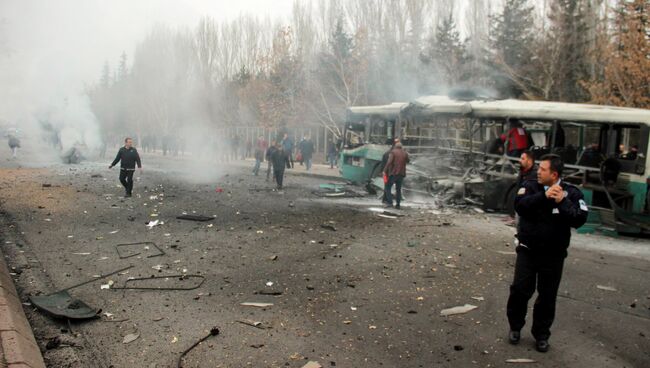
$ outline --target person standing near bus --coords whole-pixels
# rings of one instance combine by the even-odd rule
[[[507,317],[510,325],[509,340],[510,344],[518,344],[520,340],[520,330],[524,327],[528,306],[528,301],[537,289],[538,293],[533,310],[533,322],[531,332],[536,341],[535,347],[540,352],[547,352],[550,346],[548,342],[551,335],[550,328],[555,317],[556,301],[564,264],[570,242],[571,228],[578,228],[586,222],[588,210],[581,191],[576,187],[561,180],[564,164],[558,155],[545,155],[541,157],[537,173],[537,181],[527,180],[518,191],[515,201],[515,208],[520,217],[518,229],[519,244],[516,249],[517,255],[513,282],[510,287],[510,293],[507,304]]]
[[[501,136],[502,140],[506,142],[507,146],[507,155],[513,157],[519,157],[523,151],[529,147],[529,139],[528,135],[521,122],[517,120],[514,120],[509,123],[510,128],[507,133]]]
[[[114,160],[109,167],[111,170],[119,161],[121,164],[119,179],[125,190],[125,197],[132,197],[133,181],[136,163],[141,172],[142,168],[140,157],[137,151],[133,146],[133,142],[131,138],[128,137],[124,139],[125,145],[120,148]]]
[[[409,154],[404,150],[401,142],[396,142],[394,147],[390,152],[388,160],[384,169],[384,174],[388,176],[388,181],[386,195],[386,207],[393,207],[392,188],[394,183],[396,187],[396,195],[395,199],[396,203],[395,208],[400,210],[402,184],[406,174],[406,165],[409,161]]]

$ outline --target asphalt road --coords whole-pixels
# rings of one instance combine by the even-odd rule
[[[48,293],[133,264],[129,272],[111,277],[114,287],[124,285],[129,277],[170,276],[161,280],[148,280],[146,286],[191,287],[197,279],[170,277],[183,274],[205,276],[205,281],[198,289],[186,291],[156,291],[101,289],[107,278],[72,290],[70,294],[103,311],[99,319],[70,325],[44,316],[27,304],[26,311],[49,367],[174,367],[181,353],[216,325],[221,332],[188,353],[183,367],[300,367],[313,360],[326,367],[490,367],[507,365],[506,359],[528,358],[545,367],[650,367],[650,261],[648,240],[620,240],[595,236],[578,236],[566,262],[549,353],[536,353],[527,323],[520,346],[508,345],[505,306],[514,265],[513,229],[504,225],[499,215],[482,214],[472,209],[442,209],[407,205],[398,218],[385,218],[370,209],[379,205],[373,198],[322,198],[313,194],[323,179],[289,176],[282,194],[272,190],[273,185],[241,168],[191,164],[186,158],[144,157],[145,171],[136,183],[133,198],[122,199],[116,171],[109,171],[103,162],[26,168],[18,160],[0,162],[1,249],[16,272],[16,286],[24,296]],[[115,248],[118,243],[155,242],[166,254],[152,258],[154,247],[137,249],[142,254],[121,260]],[[479,307],[465,314],[442,317],[442,309],[468,304]],[[198,222],[175,219],[183,213],[214,217],[210,222]],[[246,302],[274,304],[263,308],[240,305]],[[44,348],[54,338],[63,343],[54,349]],[[131,333],[139,337],[128,344],[122,341]],[[257,328],[237,321],[262,322]],[[149,229],[145,224],[156,219],[160,224]],[[637,253],[618,251],[630,245]]]

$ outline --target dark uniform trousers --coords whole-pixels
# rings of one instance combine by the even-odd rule
[[[532,334],[536,340],[547,339],[551,336],[550,328],[554,320],[556,300],[563,269],[564,257],[539,254],[534,253],[526,247],[519,245],[517,249],[517,255],[515,267],[514,280],[510,287],[510,294],[507,304],[507,315],[511,330],[518,331],[524,327],[527,312],[528,302],[537,289],[538,294],[533,309],[533,319]]]
[[[120,174],[119,179],[121,183],[124,187],[126,192],[126,194],[131,195],[133,187],[133,177],[135,170],[136,169],[127,169],[121,168],[120,170]]]

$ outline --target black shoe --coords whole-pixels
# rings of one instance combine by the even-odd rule
[[[133,196],[129,193],[127,193],[126,195],[125,193],[125,198],[128,198]]]
[[[517,345],[520,341],[521,336],[520,335],[520,331],[517,331],[511,330],[509,333],[508,339],[510,344],[515,345]]]
[[[539,353],[540,352],[544,353],[548,351],[550,347],[550,345],[548,342],[548,340],[542,339],[536,341],[536,349]]]
[[[395,209],[396,209],[400,210],[401,208],[401,207],[398,203],[395,207]]]

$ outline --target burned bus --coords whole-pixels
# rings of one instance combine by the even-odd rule
[[[508,141],[502,139],[512,125],[525,131],[528,138],[528,148],[536,158],[547,153],[559,154],[566,163],[565,180],[577,185],[584,193],[586,201],[592,209],[588,223],[580,231],[587,232],[597,229],[627,233],[650,233],[649,195],[650,171],[648,142],[650,134],[650,110],[568,103],[510,100],[456,100],[443,96],[424,96],[411,102],[379,106],[351,107],[348,112],[341,155],[341,173],[344,178],[359,184],[381,186],[381,158],[395,138],[400,138],[413,158],[407,185],[410,191],[433,194],[445,189],[452,192],[446,197],[481,205],[486,210],[511,211],[513,206],[518,157],[508,156]]]

